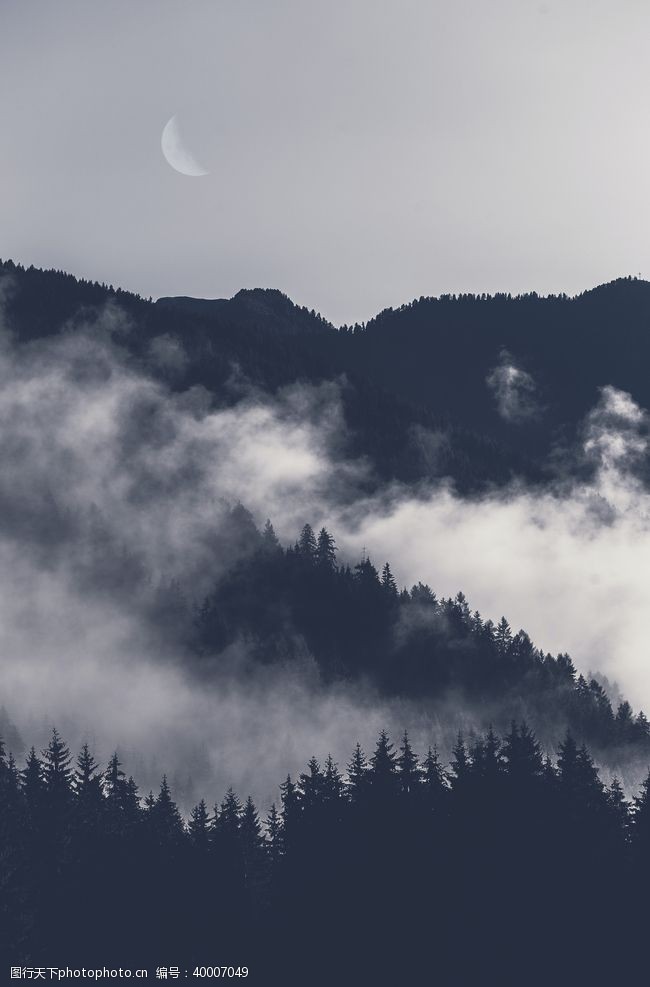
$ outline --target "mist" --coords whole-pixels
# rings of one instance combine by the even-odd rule
[[[306,648],[301,660],[262,669],[251,660],[244,641],[222,654],[209,685],[193,672],[173,616],[174,606],[185,620],[242,551],[227,527],[228,510],[241,500],[260,525],[270,516],[282,543],[291,542],[306,521],[334,532],[342,559],[355,563],[365,548],[377,564],[388,558],[401,586],[424,580],[441,596],[462,591],[485,617],[507,616],[514,630],[524,626],[538,646],[553,652],[569,650],[580,671],[602,672],[619,685],[637,708],[650,706],[650,681],[643,652],[650,615],[650,589],[642,577],[650,561],[649,496],[632,467],[646,452],[648,420],[628,395],[607,386],[585,423],[581,442],[574,455],[597,465],[590,482],[567,481],[542,492],[516,486],[473,499],[461,499],[448,483],[414,492],[395,484],[366,495],[370,463],[344,461],[338,452],[344,423],[338,383],[292,386],[272,395],[241,385],[238,403],[219,408],[201,387],[175,394],[127,356],[120,341],[135,328],[112,304],[84,324],[44,340],[21,345],[3,324],[0,340],[0,647],[1,698],[28,743],[42,744],[55,723],[73,747],[88,739],[104,764],[115,747],[142,788],[154,787],[165,770],[184,807],[200,797],[219,800],[228,784],[268,804],[278,793],[272,786],[303,768],[306,757],[332,755],[344,766],[356,741],[370,748],[381,726],[397,737],[406,727],[420,752],[433,742],[448,750],[454,731],[468,723],[464,712],[380,698],[367,683],[324,685]],[[170,357],[165,339],[153,344],[155,353]],[[175,341],[174,360],[184,358]]]

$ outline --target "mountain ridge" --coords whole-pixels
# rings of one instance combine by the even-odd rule
[[[576,295],[445,295],[415,300],[396,309],[386,309],[364,325],[336,327],[276,289],[242,289],[229,299],[198,299],[187,296],[164,296],[155,302],[105,284],[74,279],[73,275],[24,267],[0,261],[0,273],[11,275],[4,303],[5,319],[19,339],[26,341],[54,334],[89,316],[97,320],[103,306],[113,302],[128,315],[134,327],[120,343],[151,373],[179,391],[200,384],[220,403],[231,401],[229,383],[235,370],[238,377],[270,393],[297,382],[311,385],[340,381],[350,456],[369,456],[382,479],[411,483],[450,479],[461,493],[477,492],[521,478],[530,483],[565,481],[567,471],[590,470],[582,452],[585,424],[607,386],[628,393],[640,408],[650,410],[650,283],[636,277],[618,278]],[[151,360],[152,349],[161,338],[182,350],[182,360],[171,369]],[[650,484],[650,460],[643,454],[631,467]]]

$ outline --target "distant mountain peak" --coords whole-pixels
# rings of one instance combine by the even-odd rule
[[[208,319],[215,318],[222,320],[236,319],[238,323],[242,323],[261,328],[267,327],[290,333],[311,332],[321,332],[334,329],[330,323],[314,311],[297,305],[285,293],[275,288],[261,288],[242,288],[229,299],[218,298],[214,299],[198,298],[187,296],[167,296],[159,298],[155,304],[163,308],[171,308],[188,312]]]

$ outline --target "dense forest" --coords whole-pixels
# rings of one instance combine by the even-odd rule
[[[403,982],[422,975],[444,984],[505,982],[535,960],[526,982],[601,983],[632,965],[641,970],[650,862],[650,775],[630,802],[616,780],[604,787],[587,749],[567,734],[551,760],[525,723],[513,724],[502,738],[493,732],[456,741],[450,766],[444,768],[434,748],[420,759],[405,733],[397,748],[383,731],[370,757],[357,745],[344,772],[329,758],[322,765],[313,757],[297,779],[286,778],[263,823],[254,803],[230,790],[215,805],[202,799],[184,822],[164,777],[158,792],[142,798],[133,779],[125,777],[116,754],[101,768],[86,744],[75,761],[56,730],[40,755],[32,748],[21,769],[0,745],[0,841],[3,877],[0,886],[0,936],[3,958],[25,966],[62,965],[221,965],[247,969],[253,982]]]
[[[266,289],[241,290],[231,299],[162,298],[155,303],[111,286],[82,281],[62,272],[38,270],[0,261],[0,275],[7,276],[3,292],[4,321],[21,342],[94,324],[107,304],[126,316],[119,343],[145,370],[180,391],[201,384],[219,405],[239,400],[242,380],[272,392],[293,382],[339,381],[346,428],[339,453],[346,457],[368,456],[379,482],[394,479],[410,484],[449,478],[463,494],[472,494],[522,478],[528,483],[552,483],[571,475],[587,475],[593,466],[580,452],[584,422],[606,384],[630,393],[639,406],[650,409],[650,283],[633,278],[620,279],[577,296],[501,295],[423,297],[396,309],[388,309],[364,325],[336,328],[314,312],[295,305],[281,291]],[[170,340],[181,346],[182,360],[160,359]],[[648,464],[645,456],[631,466],[647,480]]]
[[[506,483],[516,471],[539,477],[541,472],[518,451],[509,449],[493,437],[439,415],[378,384],[348,361],[348,333],[339,331],[315,313],[295,305],[278,290],[241,290],[231,300],[161,299],[154,303],[107,285],[78,280],[64,272],[44,271],[0,261],[0,277],[7,276],[2,296],[4,322],[21,343],[62,332],[95,326],[108,309],[120,320],[119,344],[140,369],[180,392],[198,385],[209,390],[216,407],[237,403],[246,388],[257,387],[272,393],[297,381],[310,384],[336,381],[342,403],[345,427],[339,437],[339,455],[345,458],[370,457],[378,482],[394,478],[406,483],[451,476],[463,491],[481,490],[489,483]],[[170,361],[164,357],[171,344],[180,346],[181,359]],[[430,432],[435,437],[435,456],[431,454]]]
[[[568,728],[608,763],[621,763],[650,753],[650,726],[644,712],[635,713],[623,698],[614,709],[602,683],[578,673],[568,653],[555,656],[537,649],[524,630],[514,631],[504,616],[496,623],[471,609],[463,594],[439,599],[430,587],[422,582],[400,591],[387,561],[378,569],[367,556],[354,566],[338,562],[334,537],[324,528],[316,535],[309,523],[304,526],[295,544],[282,549],[269,520],[261,533],[241,504],[231,512],[227,526],[231,536],[237,531],[237,560],[216,585],[194,617],[195,647],[200,665],[209,670],[213,657],[238,640],[243,640],[259,662],[283,661],[304,652],[304,644],[314,657],[325,680],[352,679],[369,681],[385,695],[406,697],[426,703],[429,714],[457,718],[465,711],[474,723],[505,728],[512,718],[526,717],[546,743]]]
[[[77,419],[85,418],[87,397],[120,367],[159,399],[120,404],[113,457],[94,475],[101,438],[84,458],[62,440],[48,461],[46,418],[66,405],[44,402],[32,427],[29,402],[14,400],[7,411],[26,428],[7,432],[7,460],[23,480],[3,493],[8,572],[16,577],[19,619],[45,602],[41,573],[68,590],[51,626],[8,637],[7,660],[28,667],[31,641],[43,646],[47,674],[68,654],[49,645],[48,631],[69,621],[71,661],[99,674],[116,658],[116,675],[136,666],[143,646],[147,704],[165,663],[212,701],[229,675],[285,682],[279,672],[318,671],[305,688],[346,692],[405,713],[405,727],[459,734],[446,767],[435,747],[416,754],[406,732],[395,745],[383,731],[373,752],[355,748],[346,767],[312,757],[302,773],[281,783],[277,803],[261,814],[251,798],[211,792],[182,818],[183,794],[164,777],[157,793],[142,794],[116,755],[102,765],[87,744],[75,759],[56,730],[45,747],[25,754],[10,715],[25,729],[28,708],[0,712],[0,950],[11,964],[229,966],[259,983],[577,983],[621,982],[628,969],[642,969],[650,859],[650,722],[605,680],[577,670],[568,654],[549,655],[506,619],[474,611],[463,593],[441,598],[429,584],[398,585],[390,561],[344,557],[331,531],[305,523],[289,546],[212,481],[223,465],[211,442],[193,441],[174,472],[166,455],[178,424],[166,410],[190,397],[205,410],[229,409],[282,394],[283,388],[326,384],[338,397],[335,434],[321,457],[329,472],[354,465],[354,483],[332,493],[336,509],[318,514],[301,501],[298,517],[345,517],[400,490],[415,498],[445,488],[466,502],[501,489],[557,493],[567,479],[588,478],[599,467],[584,451],[588,418],[606,384],[629,393],[639,406],[633,426],[645,437],[650,399],[650,284],[623,278],[577,297],[500,296],[422,298],[360,326],[338,328],[274,290],[241,291],[230,300],[149,299],[54,272],[0,261],[1,318],[10,375],[49,359],[47,336],[101,338],[56,381],[62,391],[82,376],[87,385]],[[97,655],[73,650],[87,613],[135,630]],[[635,442],[624,474],[647,480],[647,441]],[[593,510],[613,524],[614,508],[594,498]],[[31,450],[51,471],[29,470]],[[99,496],[117,473],[115,498]],[[204,778],[189,754],[185,774]],[[105,365],[87,366],[99,354],[110,354]],[[150,469],[141,450],[159,455]]]

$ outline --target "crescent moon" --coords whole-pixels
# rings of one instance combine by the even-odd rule
[[[162,153],[169,165],[178,172],[189,177],[200,177],[210,173],[204,168],[184,146],[177,123],[176,114],[169,119],[162,132],[161,141]]]

